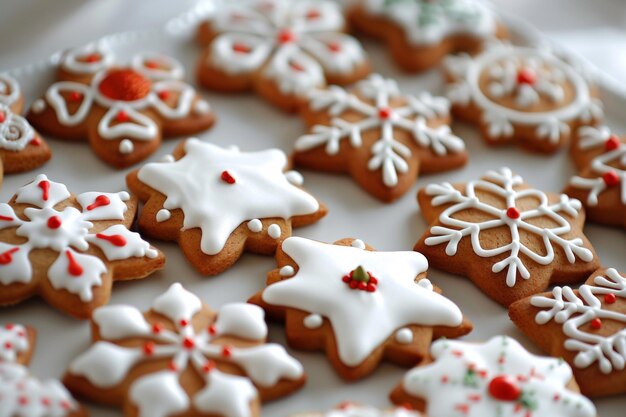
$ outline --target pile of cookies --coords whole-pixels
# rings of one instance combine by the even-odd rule
[[[323,351],[338,375],[347,381],[366,379],[384,360],[410,369],[389,396],[396,408],[382,410],[349,401],[328,412],[301,414],[310,417],[594,417],[598,414],[589,398],[626,393],[626,275],[603,265],[583,230],[586,220],[615,226],[626,225],[626,142],[603,125],[603,107],[595,84],[583,65],[550,49],[512,45],[505,24],[480,0],[353,0],[343,7],[331,0],[231,0],[220,3],[196,30],[202,52],[196,65],[197,87],[183,81],[185,66],[170,56],[142,51],[126,62],[98,43],[66,52],[56,68],[56,81],[24,112],[24,97],[17,79],[0,74],[0,158],[5,174],[40,169],[52,156],[47,140],[87,141],[98,157],[117,170],[137,165],[157,151],[163,138],[203,134],[217,121],[213,109],[198,89],[231,93],[253,91],[274,106],[301,116],[307,129],[294,142],[291,156],[278,149],[247,151],[194,138],[182,140],[171,155],[132,170],[125,179],[129,192],[88,191],[77,194],[40,172],[0,207],[0,304],[8,308],[36,295],[66,314],[91,323],[93,345],[71,362],[62,381],[40,381],[27,370],[37,336],[34,328],[9,322],[0,328],[0,415],[10,417],[78,417],[88,413],[78,400],[120,407],[128,417],[260,417],[261,403],[289,395],[306,384],[306,369],[280,345],[267,342],[267,319],[283,322],[288,345],[295,350]],[[579,172],[559,195],[535,188],[510,169],[497,167],[462,184],[434,183],[419,190],[418,203],[429,226],[412,251],[383,252],[354,237],[325,243],[293,236],[293,229],[318,222],[331,210],[303,187],[303,176],[292,167],[350,175],[359,186],[386,205],[409,192],[420,174],[442,173],[467,164],[465,141],[450,129],[454,119],[476,125],[489,146],[517,144],[531,152],[555,153],[568,147]],[[108,305],[114,281],[144,279],[165,266],[165,255],[147,240],[176,242],[191,265],[202,275],[217,275],[231,268],[245,252],[276,257],[263,291],[215,311],[179,283],[171,285],[144,313],[134,305]],[[480,344],[454,340],[473,331],[472,321],[427,276],[429,266],[470,279],[487,296],[508,308],[510,319],[550,357],[535,356],[510,336],[496,335]],[[384,41],[396,65],[413,74],[440,67],[446,80],[447,96],[402,91],[394,80],[372,72],[371,62],[359,39],[363,35]]]

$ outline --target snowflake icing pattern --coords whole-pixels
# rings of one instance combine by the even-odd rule
[[[381,137],[371,146],[371,158],[366,164],[371,171],[382,169],[383,182],[388,187],[395,187],[398,182],[398,173],[403,174],[409,171],[408,160],[413,157],[410,148],[396,137],[395,130],[403,130],[410,133],[418,146],[431,149],[435,155],[442,157],[452,153],[459,153],[465,150],[465,143],[452,133],[450,127],[446,125],[432,127],[427,124],[434,119],[449,117],[450,102],[442,97],[435,97],[424,91],[417,97],[401,95],[396,81],[375,74],[357,84],[354,92],[348,92],[339,86],[332,86],[328,89],[312,91],[309,96],[310,106],[314,111],[327,110],[332,117],[331,126],[315,125],[312,129],[312,133],[298,139],[295,146],[297,151],[305,151],[324,146],[327,154],[331,155],[338,154],[341,140],[349,140],[351,147],[358,148],[363,147],[362,133],[376,129],[381,131]],[[359,120],[351,122],[341,117],[346,111],[354,111],[363,117]],[[406,99],[406,105],[394,108],[390,104],[391,99]]]
[[[496,274],[507,269],[506,283],[510,288],[515,285],[518,273],[524,279],[530,279],[530,274],[519,255],[524,254],[539,265],[547,265],[553,261],[555,254],[554,245],[559,246],[564,252],[568,261],[573,264],[578,258],[586,262],[593,260],[593,252],[583,246],[582,238],[568,239],[561,237],[571,231],[571,225],[562,215],[577,216],[581,207],[580,201],[561,195],[557,203],[549,203],[547,195],[540,190],[532,189],[517,190],[516,187],[523,185],[523,179],[507,168],[503,168],[498,171],[489,171],[484,178],[467,184],[463,194],[448,183],[429,185],[426,189],[427,194],[433,197],[432,204],[438,206],[453,203],[442,212],[440,219],[441,226],[435,226],[430,229],[431,236],[426,239],[425,243],[430,246],[438,245],[447,242],[446,253],[450,257],[456,254],[459,242],[466,236],[470,236],[473,251],[480,257],[492,257],[507,253],[509,256],[493,265],[492,270]],[[481,232],[500,227],[509,227],[512,242],[493,249],[483,248],[480,241]],[[521,241],[520,230],[542,237],[545,250],[545,255],[534,252]],[[483,190],[500,197],[506,202],[506,208],[502,209],[480,201],[476,194],[477,190]],[[457,219],[453,215],[470,209],[479,211],[489,215],[491,219],[479,222]],[[525,211],[519,210],[515,205],[517,200],[528,197],[534,198],[539,201],[538,207]],[[543,217],[548,218],[558,224],[554,227],[544,228],[533,224],[529,221]]]

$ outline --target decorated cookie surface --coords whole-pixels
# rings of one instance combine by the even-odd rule
[[[562,360],[534,355],[525,350],[517,341],[506,336],[497,336],[482,344],[443,340],[435,342],[431,347],[434,363],[409,371],[398,388],[392,394],[392,400],[399,403],[406,401],[410,404],[426,404],[424,410],[429,417],[500,417],[521,415],[531,417],[596,417],[596,410],[592,403],[575,390],[571,368]]]
[[[256,253],[273,254],[278,243],[291,234],[292,225],[303,225],[315,222],[325,214],[325,208],[312,196],[301,188],[302,176],[294,171],[286,171],[289,164],[284,153],[276,149],[254,152],[242,152],[234,148],[223,148],[194,139],[190,139],[180,145],[175,152],[176,160],[148,164],[128,176],[128,186],[147,202],[139,220],[140,226],[148,235],[167,240],[178,240],[185,254],[201,273],[217,274],[232,265],[246,249]]]
[[[0,204],[0,305],[11,305],[38,293],[51,304],[68,313],[82,318],[88,317],[94,308],[109,301],[112,281],[141,278],[162,267],[164,263],[164,256],[138,235],[128,229],[135,216],[137,202],[127,192],[111,193],[87,192],[75,196],[69,192],[65,185],[51,181],[44,175],[39,175],[34,181],[20,188],[8,204]]]
[[[580,202],[567,196],[548,193],[532,188],[520,177],[506,167],[496,171],[489,171],[483,178],[463,184],[432,184],[419,191],[418,198],[422,212],[431,225],[429,229],[416,245],[415,249],[425,254],[433,266],[468,277],[492,298],[505,305],[529,295],[545,290],[551,282],[580,281],[598,267],[598,260],[591,245],[583,233],[584,211]]]
[[[450,131],[450,103],[446,98],[433,96],[425,91],[415,96],[402,94],[396,82],[376,74],[358,83],[349,92],[338,86],[314,90],[308,94],[308,109],[303,112],[304,119],[311,129],[310,133],[301,137],[296,141],[294,158],[297,165],[332,172],[342,171],[350,173],[363,188],[380,199],[390,201],[403,195],[410,187],[419,173],[431,173],[459,167],[465,163],[467,159],[464,142]]]
[[[603,117],[602,105],[583,65],[579,64],[548,50],[513,46],[496,42],[476,57],[465,55],[448,57],[445,62],[449,84],[447,93],[453,104],[452,111],[455,116],[473,123],[480,127],[487,142],[494,145],[515,142],[531,150],[542,152],[554,152],[568,143],[572,135],[579,127],[592,124]]]
[[[228,91],[239,91],[253,88],[270,101],[287,110],[295,110],[299,97],[310,89],[330,84],[351,84],[369,73],[369,64],[364,50],[356,39],[344,33],[345,25],[341,7],[333,1],[289,0],[235,0],[218,4],[214,13],[200,26],[198,35],[199,41],[207,46],[198,66],[198,78],[201,84],[209,88]]]
[[[303,385],[305,379],[302,366],[279,345],[265,343],[267,332],[263,311],[258,307],[243,303],[226,304],[217,312],[211,310],[197,297],[178,284],[173,284],[165,293],[155,299],[150,310],[143,314],[133,306],[115,305],[100,308],[93,314],[94,344],[71,363],[65,381],[71,390],[96,402],[125,406],[125,415],[159,417],[184,415],[193,416],[207,415],[225,417],[260,417],[259,402],[288,394]]]
[[[105,49],[96,45],[69,51],[64,57],[58,71],[59,80],[50,86],[44,96],[34,102],[28,115],[29,120],[42,132],[61,139],[89,141],[96,154],[107,163],[119,168],[126,167],[141,161],[158,149],[162,138],[190,134],[205,130],[213,124],[214,118],[210,106],[192,87],[181,80],[184,74],[183,65],[168,56],[146,53],[135,55],[126,66],[115,66],[113,56]]]
[[[414,364],[423,359],[432,338],[444,335],[438,327],[447,328],[445,335],[456,336],[467,333],[472,328],[455,304],[441,295],[424,276],[428,266],[426,259],[418,252],[375,252],[359,240],[346,239],[331,245],[296,237],[285,239],[277,255],[278,269],[269,274],[267,288],[250,300],[264,307],[271,317],[285,317],[287,338],[293,346],[311,349],[326,349],[329,358],[341,376],[347,379],[361,378],[374,370],[384,356],[400,364]]]
[[[395,408],[387,410],[381,410],[377,408],[349,402],[343,402],[334,409],[324,413],[303,413],[294,415],[293,417],[424,417],[421,413],[402,407]]]

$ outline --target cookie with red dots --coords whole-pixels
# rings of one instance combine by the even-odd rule
[[[471,332],[472,325],[453,302],[441,295],[441,291],[425,278],[428,264],[424,256],[416,252],[379,252],[357,239],[343,239],[333,244],[328,244],[292,236],[283,242],[276,256],[278,268],[268,274],[267,287],[251,298],[251,302],[264,308],[270,318],[285,321],[287,341],[292,347],[303,350],[321,350],[326,352],[330,362],[341,377],[347,380],[357,380],[370,375],[384,359],[408,368],[428,358],[428,348],[432,340],[441,337],[458,337]]]
[[[324,413],[308,412],[310,413],[301,413],[293,415],[292,417],[426,417],[421,413],[406,407],[400,407],[383,410],[373,407],[350,402],[343,402],[334,409]]]
[[[401,68],[409,72],[417,72],[424,71],[438,65],[447,54],[462,51],[473,53],[478,52],[487,40],[507,37],[507,31],[492,9],[482,1],[468,0],[425,1],[421,0],[360,0],[351,2],[347,12],[348,19],[356,30],[365,34],[385,41],[393,59]]]
[[[202,98],[192,86],[182,81],[185,71],[179,62],[167,56],[149,53],[136,54],[128,64],[117,64],[109,50],[97,45],[90,46],[67,52],[61,61],[57,75],[58,81],[50,86],[45,95],[33,103],[28,114],[29,121],[42,132],[56,138],[73,141],[88,141],[97,156],[107,163],[117,168],[124,168],[143,160],[157,150],[163,137],[175,137],[204,131],[214,123],[214,116],[209,103]]]
[[[626,393],[626,349],[626,275],[613,268],[604,268],[596,271],[591,275],[585,284],[574,290],[567,286],[555,287],[552,291],[527,298],[511,305],[509,315],[513,322],[544,351],[553,356],[561,357],[571,365],[582,392],[586,395],[593,397],[621,394]]]
[[[197,39],[206,48],[201,55],[197,67],[197,75],[200,85],[213,90],[227,92],[239,92],[253,90],[275,105],[287,111],[296,110],[304,94],[312,88],[318,88],[330,84],[350,84],[366,76],[370,71],[370,65],[366,53],[356,39],[345,33],[346,25],[341,8],[336,2],[325,0],[318,1],[304,0],[233,0],[218,4],[208,19],[199,26]]]
[[[448,56],[444,62],[448,94],[452,104],[452,113],[457,118],[471,123],[479,127],[487,144],[493,146],[515,143],[528,150],[543,153],[553,153],[566,146],[578,128],[594,124],[603,118],[603,109],[592,74],[584,64],[562,54],[545,49],[513,46],[505,43],[494,43],[474,57],[468,55]]]
[[[195,416],[238,417],[260,417],[260,403],[288,395],[304,385],[306,377],[300,363],[288,354],[282,346],[266,342],[268,331],[262,308],[244,303],[225,304],[217,311],[212,310],[197,297],[176,283],[154,300],[149,311],[145,313],[130,305],[111,305],[97,309],[92,318],[92,345],[71,363],[64,379],[65,384],[74,393],[95,402],[122,407],[126,417],[147,416],[154,417]]]
[[[338,86],[312,90],[308,95],[308,105],[302,108],[302,115],[310,131],[295,141],[294,161],[297,166],[330,172],[349,173],[359,185],[374,196],[385,202],[390,202],[404,195],[414,183],[419,174],[436,173],[464,166],[468,159],[464,141],[455,135],[450,128],[450,103],[447,98],[434,96],[424,91],[416,95],[403,94],[394,80],[375,74],[357,83],[349,92]]]
[[[17,173],[34,169],[46,163],[51,157],[51,151],[46,143],[25,118],[20,115],[24,106],[24,99],[19,83],[14,78],[7,74],[0,74],[0,172],[2,166],[5,173]]]
[[[515,340],[507,336],[496,336],[485,343],[480,344],[449,340],[439,340],[430,347],[434,362],[409,371],[391,395],[392,402],[399,404],[407,404],[425,412],[428,417],[443,417],[460,416],[473,417],[492,416],[575,417],[596,417],[596,410],[591,401],[581,395],[569,365],[560,359],[533,355]]]
[[[435,268],[467,277],[492,299],[506,306],[515,301],[546,290],[550,284],[577,283],[585,280],[589,274],[599,267],[599,261],[591,244],[583,232],[585,212],[580,201],[563,194],[546,193],[527,184],[524,179],[507,168],[502,168],[496,171],[489,171],[482,178],[462,184],[432,184],[418,191],[418,201],[423,215],[429,224],[428,230],[415,246],[415,250],[424,254]]]
[[[79,318],[88,318],[96,307],[106,304],[110,297],[113,281],[129,280],[142,278],[163,267],[165,262],[164,255],[128,228],[134,221],[137,209],[137,200],[126,192],[111,193],[87,192],[77,195],[71,194],[65,185],[51,181],[44,175],[39,175],[35,180],[20,188],[8,204],[0,203],[0,305],[7,306],[16,304],[37,294],[57,309]]]
[[[571,149],[571,156],[579,170],[578,174],[572,177],[564,191],[568,195],[581,201],[585,207],[590,221],[608,225],[626,227],[626,163],[626,138],[621,137],[614,133],[607,126],[586,126],[578,130]]]
[[[35,343],[35,329],[19,324],[6,324],[0,328],[0,401],[0,409],[5,416],[70,417],[87,417],[87,412],[79,403],[75,401],[65,387],[58,380],[48,380],[42,381],[31,375],[27,367],[30,361]]]

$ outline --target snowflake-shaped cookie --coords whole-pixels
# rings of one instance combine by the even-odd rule
[[[291,234],[292,226],[301,226],[313,223],[326,214],[326,209],[312,196],[301,188],[303,177],[295,171],[285,171],[289,164],[286,156],[281,150],[273,149],[256,152],[241,152],[233,147],[226,149],[194,139],[189,139],[178,146],[172,158],[162,162],[148,164],[127,176],[128,185],[146,204],[139,217],[139,226],[147,235],[166,240],[177,240],[186,256],[201,273],[213,275],[220,273],[233,265],[245,250],[256,253],[273,255],[280,241]]]
[[[252,298],[251,302],[262,306],[271,317],[285,318],[287,339],[295,348],[325,350],[331,362],[341,376],[350,380],[361,378],[374,371],[383,357],[401,365],[412,366],[428,355],[428,347],[432,339],[443,336],[455,337],[468,333],[472,327],[455,304],[440,294],[425,276],[428,265],[426,258],[417,252],[376,252],[359,240],[345,239],[331,245],[302,238],[292,237],[284,241],[276,256],[279,268],[269,274],[266,289]]]
[[[458,185],[447,183],[430,185],[420,191],[418,198],[423,214],[431,224],[429,231],[418,242],[415,249],[425,254],[433,266],[454,273],[467,276],[492,298],[505,305],[529,295],[545,290],[551,282],[578,282],[598,267],[598,261],[591,245],[583,234],[584,214],[580,201],[530,188],[520,176],[513,174],[509,168],[503,168],[498,171],[490,171],[481,179]]]
[[[583,393],[590,396],[601,396],[624,393],[624,384],[626,377],[626,278],[614,268],[595,271],[586,283],[576,290],[569,287],[555,287],[552,292],[527,298],[512,305],[509,313],[513,321],[544,350],[553,355],[562,357],[573,366],[575,375]],[[546,339],[545,334],[549,334],[553,336]]]
[[[174,284],[153,302],[151,310],[143,315],[135,306],[117,305],[102,307],[95,311],[92,319],[94,327],[93,345],[71,363],[65,382],[72,391],[94,401],[123,406],[126,416],[168,417],[182,415],[207,415],[225,417],[259,417],[259,402],[288,394],[304,385],[305,377],[301,365],[278,344],[266,344],[267,330],[262,309],[243,303],[226,304],[217,312],[211,310],[197,297],[178,284]]]
[[[75,196],[69,192],[65,185],[51,181],[44,175],[39,175],[34,181],[20,188],[8,204],[0,203],[0,305],[11,305],[29,297],[39,294],[55,307],[80,318],[87,318],[95,308],[108,302],[113,281],[142,278],[163,266],[165,257],[139,236],[128,229],[135,217],[137,201],[126,192],[112,193],[87,192]]]
[[[464,142],[452,133],[450,127],[449,101],[445,98],[433,96],[425,91],[416,96],[402,94],[396,82],[376,74],[360,82],[350,91],[334,86],[309,93],[309,104],[303,115],[312,132],[296,140],[294,159],[296,164],[304,167],[336,172],[341,171],[350,173],[359,184],[373,195],[384,201],[390,201],[403,195],[413,184],[419,172],[430,173],[455,168],[464,164],[467,159]]]
[[[498,37],[507,37],[506,29],[499,22],[493,10],[480,0],[357,0],[351,2],[348,12],[349,21],[358,30],[366,34],[385,40],[394,60],[405,70],[413,72],[426,70],[438,64],[447,54],[460,51],[474,52],[479,50],[486,40]]]
[[[34,102],[28,115],[29,121],[42,132],[62,139],[89,141],[95,153],[106,162],[118,168],[130,166],[144,159],[158,149],[162,138],[196,133],[207,129],[213,124],[214,118],[209,105],[191,86],[182,81],[184,70],[179,62],[167,56],[148,53],[136,54],[127,66],[115,66],[112,54],[98,44],[67,52],[58,71],[58,81],[51,85],[44,96]]]
[[[392,400],[397,403],[409,403],[423,410],[430,417],[596,417],[596,410],[591,401],[571,389],[570,384],[573,380],[571,368],[560,359],[536,356],[528,352],[515,340],[506,336],[496,336],[482,344],[443,340],[435,342],[431,349],[434,363],[411,370],[392,394]]]
[[[626,227],[626,144],[606,126],[588,126],[578,129],[572,149],[572,157],[580,170],[579,174],[573,177],[564,191],[568,195],[581,200],[585,206],[590,220],[600,223]]]
[[[553,152],[567,144],[572,134],[579,126],[592,124],[603,117],[602,105],[583,66],[548,50],[513,46],[496,42],[479,55],[472,57],[465,55],[449,57],[444,61],[449,82],[448,95],[452,102],[453,115],[479,125],[488,144],[498,144],[517,142],[531,150],[543,152]]]
[[[399,407],[387,410],[383,410],[373,407],[350,402],[343,402],[336,407],[336,408],[325,413],[302,413],[294,415],[293,417],[424,417],[421,413],[409,409],[405,407]]]
[[[83,417],[87,415],[85,410],[74,400],[64,386],[57,380],[41,381],[29,374],[27,367],[34,349],[35,333],[34,329],[18,324],[6,324],[0,328],[0,378],[0,415],[8,417]]]
[[[49,160],[51,156],[51,152],[48,146],[25,118],[19,115],[23,109],[23,95],[17,80],[7,74],[0,74],[0,172],[2,166],[5,173],[21,172],[37,168]]]
[[[350,84],[369,74],[369,65],[367,57],[359,42],[354,38],[344,33],[345,25],[341,7],[334,2],[326,0],[230,0],[217,3],[214,13],[199,28],[198,39],[207,47],[200,59],[198,70],[198,81],[205,87],[221,91],[240,91],[253,89],[274,104],[286,110],[295,110],[302,95],[312,88],[321,87],[327,84]]]

